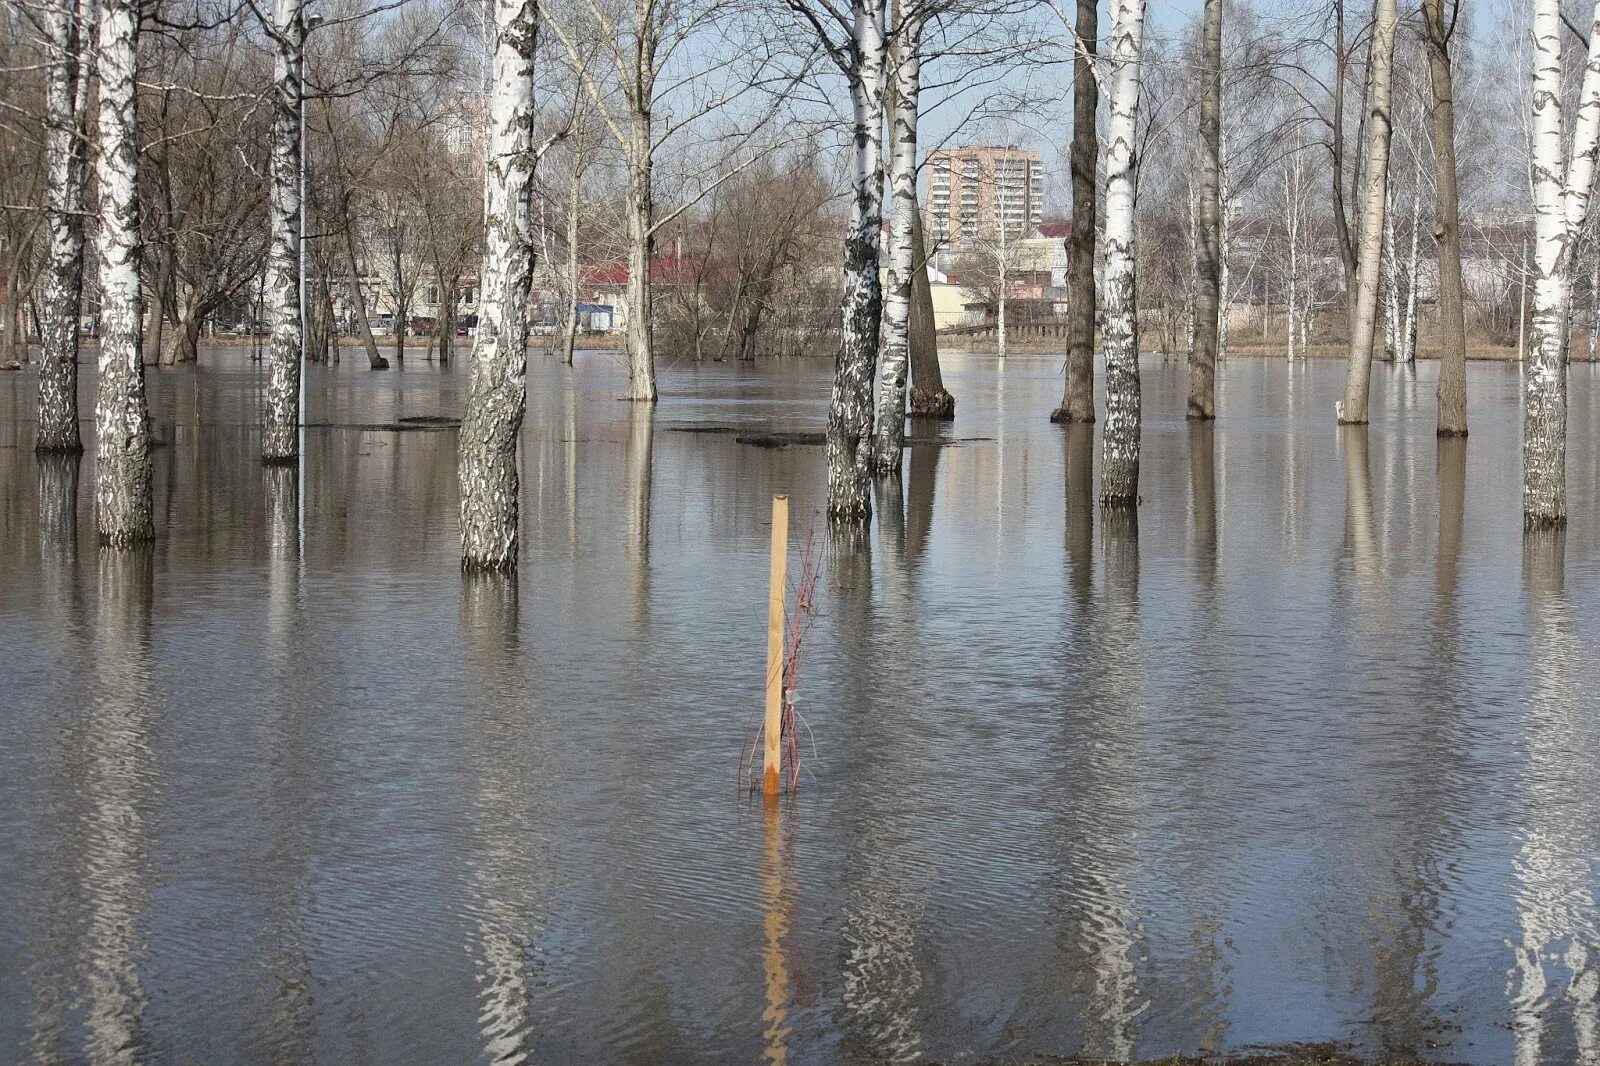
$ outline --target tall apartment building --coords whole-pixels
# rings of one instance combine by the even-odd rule
[[[926,163],[925,205],[928,242],[957,247],[999,241],[1003,231],[1006,241],[1024,238],[1042,220],[1044,172],[1039,153],[1012,146],[973,146],[932,152]]]

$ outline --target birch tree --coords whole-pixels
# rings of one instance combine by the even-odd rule
[[[1113,67],[1106,163],[1106,208],[1103,337],[1106,371],[1106,421],[1102,438],[1102,504],[1135,507],[1138,497],[1141,427],[1135,234],[1136,151],[1145,5],[1144,0],[1113,0],[1110,54]]]
[[[1370,376],[1379,294],[1382,244],[1389,175],[1389,154],[1392,131],[1390,102],[1398,11],[1396,0],[1377,0],[1370,66],[1371,102],[1367,112],[1370,122],[1356,280],[1345,397],[1336,403],[1336,419],[1342,424],[1367,424]]]
[[[102,300],[96,417],[96,475],[97,527],[101,541],[116,548],[154,539],[148,412],[145,399],[142,353],[141,237],[138,186],[140,152],[136,82],[139,50],[139,13],[137,0],[102,0],[99,15],[99,151],[96,170],[101,199],[98,254]]]
[[[41,453],[76,453],[82,450],[78,419],[77,392],[80,314],[84,259],[84,195],[87,159],[89,101],[96,11],[94,0],[56,0],[44,13],[49,63],[45,103],[45,149],[49,203],[49,259],[47,287],[42,316],[41,361],[38,378],[38,414],[35,450]]]
[[[874,468],[881,474],[899,476],[904,444],[910,349],[910,317],[914,274],[927,268],[917,259],[914,241],[918,210],[916,191],[921,52],[925,18],[922,0],[900,0],[891,64],[890,153],[891,216],[887,288],[884,294],[884,340],[879,370]]]
[[[1564,155],[1562,87],[1562,17],[1559,0],[1535,0],[1533,23],[1534,48],[1532,162],[1535,244],[1533,262],[1533,300],[1527,362],[1523,377],[1523,504],[1525,529],[1564,527],[1566,520],[1566,372],[1571,274],[1588,208],[1600,142],[1600,2],[1595,3],[1569,155]]]
[[[1073,134],[1069,153],[1072,196],[1072,230],[1067,242],[1068,266],[1068,304],[1066,376],[1061,404],[1051,415],[1052,423],[1093,423],[1095,416],[1093,389],[1094,338],[1096,326],[1095,251],[1097,219],[1095,183],[1098,154],[1097,112],[1099,87],[1093,64],[1098,37],[1098,0],[1077,0],[1074,26],[1075,50],[1073,77]]]
[[[1200,177],[1195,248],[1197,255],[1197,292],[1195,302],[1195,341],[1191,356],[1186,418],[1208,420],[1215,417],[1215,383],[1222,287],[1221,123],[1222,71],[1222,0],[1204,0],[1200,106]]]
[[[708,33],[735,25],[733,0],[689,0],[683,4],[649,0],[569,0],[570,6],[544,12],[544,23],[562,43],[568,62],[600,120],[621,149],[626,169],[625,216],[628,240],[628,308],[626,324],[627,400],[655,403],[658,397],[654,359],[652,265],[655,237],[685,211],[763,153],[761,149],[739,158],[768,124],[772,111],[753,117],[736,133],[720,140],[726,150],[707,173],[700,175],[684,202],[662,213],[656,209],[655,166],[662,145],[709,115],[729,108],[764,84],[765,49],[728,38],[713,42]],[[709,48],[724,52],[714,67],[681,72],[674,64],[684,62],[697,49]],[[578,12],[594,27],[592,45],[578,31]],[[657,108],[666,111],[666,121],[657,121]],[[603,79],[600,67],[611,68]]]
[[[827,513],[831,519],[865,523],[871,518],[870,478],[873,454],[873,373],[877,363],[882,314],[882,295],[879,274],[879,237],[882,216],[884,85],[887,45],[883,0],[852,0],[848,12],[827,0],[788,0],[789,6],[811,30],[847,82],[852,108],[853,163],[849,215],[843,249],[844,283],[841,333],[836,355],[825,442],[828,477]]]
[[[268,385],[262,443],[262,460],[266,463],[293,463],[299,455],[300,389],[303,335],[299,297],[302,214],[300,110],[303,98],[305,28],[303,0],[277,0],[270,35],[276,50],[269,145],[269,202],[270,232],[267,265],[266,301],[271,331]]]
[[[1464,436],[1467,432],[1465,361],[1466,351],[1460,213],[1458,197],[1453,84],[1449,45],[1459,13],[1459,0],[1452,6],[1448,23],[1445,14],[1445,0],[1422,0],[1424,43],[1429,63],[1434,141],[1441,353],[1437,390],[1437,433],[1441,436]]]
[[[527,306],[533,268],[534,238],[530,198],[537,153],[534,147],[534,65],[539,17],[538,0],[495,0],[495,30],[486,153],[485,233],[479,327],[470,362],[468,398],[459,441],[459,476],[463,567],[468,570],[514,570],[517,563],[520,483],[517,465],[517,443],[525,410]]]

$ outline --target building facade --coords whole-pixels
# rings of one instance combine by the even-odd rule
[[[963,247],[1023,239],[1042,221],[1044,176],[1040,154],[1013,146],[973,146],[932,152],[926,163],[925,222],[930,244]]]

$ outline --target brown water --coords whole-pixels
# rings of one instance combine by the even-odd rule
[[[821,448],[766,450],[683,429],[707,424],[819,431],[825,416],[827,365],[669,367],[655,414],[623,403],[612,355],[584,355],[575,374],[534,352],[524,450],[524,549],[517,582],[464,582],[458,570],[453,433],[337,428],[461,411],[463,371],[313,368],[305,467],[269,477],[255,460],[262,374],[237,354],[209,352],[200,370],[152,371],[158,543],[145,555],[101,555],[93,538],[92,466],[41,466],[32,455],[32,373],[0,377],[0,1061],[847,1062],[1068,1054],[1147,1056],[1316,1038],[1477,1063],[1600,1063],[1600,498],[1600,378],[1574,366],[1569,532],[1525,541],[1520,525],[1516,368],[1473,366],[1471,441],[1435,444],[1432,371],[1375,367],[1373,423],[1365,432],[1332,425],[1343,367],[1236,359],[1224,369],[1215,429],[1182,422],[1183,367],[1145,364],[1144,503],[1133,523],[1104,523],[1093,505],[1091,436],[1050,426],[1058,359],[953,357],[957,444],[910,448],[903,494],[882,493],[868,543],[829,557],[800,688],[805,760],[801,789],[774,814],[735,791],[737,756],[762,700],[768,494],[793,493],[798,530],[820,523]]]

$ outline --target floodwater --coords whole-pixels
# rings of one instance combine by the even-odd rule
[[[799,687],[804,752],[800,788],[773,811],[736,790],[740,750],[762,708],[770,493],[793,494],[797,543],[821,523],[822,449],[762,449],[693,427],[821,430],[828,365],[667,367],[657,411],[622,404],[614,356],[589,352],[574,373],[534,351],[523,451],[523,555],[515,583],[460,576],[453,432],[351,428],[461,411],[466,375],[413,361],[401,372],[313,367],[303,469],[265,472],[255,460],[262,373],[237,353],[207,352],[201,369],[150,371],[159,542],[147,553],[99,553],[93,537],[92,465],[42,465],[32,456],[32,373],[0,378],[0,1061],[575,1063],[967,1061],[1052,1054],[1141,1057],[1304,1040],[1347,1040],[1366,1053],[1518,1065],[1600,1063],[1600,375],[1573,366],[1569,531],[1525,540],[1520,521],[1516,367],[1473,365],[1471,440],[1434,441],[1432,368],[1375,367],[1372,426],[1334,426],[1343,365],[1236,359],[1223,369],[1216,427],[1184,424],[1182,364],[1145,363],[1144,501],[1134,523],[1097,512],[1092,437],[1047,423],[1059,391],[1058,359],[952,356],[948,381],[960,404],[946,444],[910,447],[902,491],[879,492],[872,533],[825,556]]]

